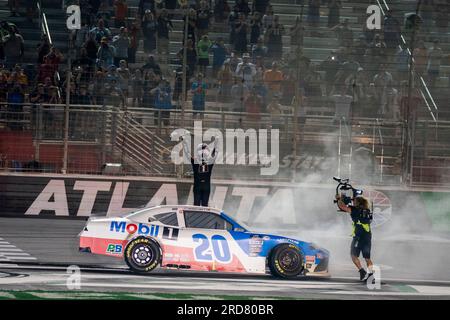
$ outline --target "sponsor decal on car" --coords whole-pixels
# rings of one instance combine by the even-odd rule
[[[316,257],[315,256],[307,255],[305,258],[306,263],[309,264],[314,264],[315,262]]]
[[[110,225],[110,231],[115,232],[127,233],[132,234],[136,233],[140,235],[146,235],[154,237],[157,237],[159,232],[160,227],[156,225],[148,225],[141,223],[137,224],[133,223],[128,223],[128,224],[124,221],[112,221]]]
[[[122,253],[123,249],[123,246],[120,244],[108,244],[106,252],[112,254],[118,254]]]

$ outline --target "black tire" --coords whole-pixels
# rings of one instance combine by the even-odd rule
[[[160,262],[161,258],[161,250],[159,245],[153,240],[148,238],[143,237],[139,237],[130,241],[127,245],[125,249],[124,255],[125,261],[132,271],[139,272],[149,272],[156,268]]]
[[[276,277],[283,278],[293,278],[298,276],[302,272],[304,267],[303,256],[298,247],[292,244],[286,243],[285,244],[281,244],[272,249],[268,261],[268,265],[272,275]]]

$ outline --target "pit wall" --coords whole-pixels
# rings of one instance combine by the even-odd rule
[[[75,218],[86,219],[90,216],[115,216],[130,212],[139,207],[166,204],[193,204],[192,181],[187,179],[93,176],[82,175],[0,174],[0,216],[17,217]],[[335,184],[299,184],[221,180],[214,180],[210,201],[211,206],[221,208],[230,215],[253,226],[265,228],[311,229],[331,227],[344,221],[343,214],[338,214],[334,202]],[[397,188],[361,186],[365,193],[372,201],[375,214],[374,227],[396,227],[397,232],[416,231],[426,232],[430,231],[450,232],[450,192],[446,190],[410,190]]]

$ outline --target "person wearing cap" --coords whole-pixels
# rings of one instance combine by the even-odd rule
[[[152,11],[148,10],[146,10],[144,15],[142,21],[141,27],[144,38],[144,51],[147,53],[151,53],[155,50],[157,46],[156,42],[157,22]]]
[[[109,38],[111,37],[111,33],[109,29],[105,27],[105,23],[103,19],[99,19],[99,20],[96,27],[92,28],[90,31],[94,36],[94,37],[98,44],[104,37]]]
[[[128,49],[130,45],[130,39],[128,35],[128,31],[125,27],[121,27],[118,35],[114,36],[112,43],[116,50],[116,53],[114,59],[114,64],[119,67],[119,62],[122,60],[128,61]]]
[[[218,153],[216,150],[218,140],[214,137],[211,138],[213,144],[211,153],[209,144],[202,143],[197,146],[197,153],[195,157],[191,156],[190,150],[190,146],[187,145],[186,140],[181,137],[184,154],[190,159],[193,171],[194,179],[194,186],[193,190],[194,194],[194,205],[199,206],[208,206],[211,187],[211,175]]]
[[[101,40],[100,46],[97,53],[97,63],[99,66],[106,67],[113,65],[114,61],[115,53],[115,48],[111,45],[108,44],[108,38],[104,36]]]
[[[250,57],[249,53],[244,53],[242,57],[243,61],[237,65],[237,67],[235,71],[236,76],[240,78],[246,85],[248,88],[252,88],[253,84],[253,80],[257,73],[256,68],[254,64],[250,62]]]

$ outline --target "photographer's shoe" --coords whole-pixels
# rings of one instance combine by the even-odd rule
[[[366,277],[367,273],[362,267],[359,271],[360,275],[360,281],[364,281],[365,277]]]

